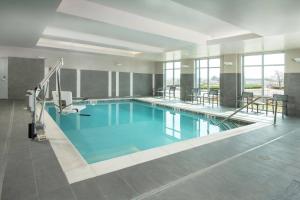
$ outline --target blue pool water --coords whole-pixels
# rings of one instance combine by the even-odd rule
[[[86,109],[81,111],[82,114],[88,114],[91,116],[82,116],[77,113],[65,115],[59,115],[53,105],[48,105],[47,109],[49,113],[83,157],[89,163],[93,163],[136,152],[193,138],[206,136],[210,134],[220,134],[224,131],[244,124],[230,121],[220,126],[215,125],[221,120],[216,118],[209,118],[205,115],[185,112],[175,112],[171,109],[158,106],[152,106],[151,104],[133,101],[118,101],[102,102],[95,105],[87,105]]]

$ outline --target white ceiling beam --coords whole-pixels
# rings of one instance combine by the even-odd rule
[[[47,36],[51,36],[68,39],[78,40],[86,42],[90,42],[99,44],[103,44],[121,47],[143,52],[152,53],[160,53],[164,52],[164,49],[162,48],[147,45],[116,39],[100,36],[93,34],[84,33],[55,27],[46,27],[45,31],[44,29],[43,35]]]
[[[158,21],[120,10],[109,7],[96,3],[84,0],[63,0],[60,5],[57,11],[62,13],[76,16],[102,22],[134,30],[148,33],[162,36],[175,39],[197,44],[206,44],[206,41],[211,38],[210,36],[188,29],[176,26]]]
[[[68,50],[84,52],[95,53],[113,55],[121,56],[134,57],[141,53],[141,52],[123,50],[121,49],[110,48],[98,46],[83,44],[79,43],[69,42],[58,40],[44,38],[40,38],[36,45],[36,46],[53,48],[64,49]]]

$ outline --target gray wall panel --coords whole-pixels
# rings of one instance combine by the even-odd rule
[[[181,96],[180,98],[183,100],[187,99],[187,95],[189,95],[190,94],[194,84],[194,79],[193,81],[194,75],[192,74],[181,74],[180,84],[180,88]]]
[[[122,97],[126,97],[130,96],[130,73],[124,72],[120,72],[119,75],[119,96]]]
[[[96,98],[107,98],[108,96],[108,72],[106,71],[85,70],[84,70],[81,70],[81,96],[83,97]]]
[[[158,90],[158,89],[163,87],[163,74],[155,74],[155,89]]]
[[[60,77],[61,83],[61,89],[64,91],[70,91],[72,92],[72,96],[75,97],[77,96],[77,73],[75,69],[61,69],[61,79]]]
[[[300,73],[285,73],[285,78],[284,76],[285,84],[284,82],[285,88],[285,94],[288,95],[288,114],[291,116],[296,116],[300,117]]]
[[[14,57],[9,57],[8,60],[8,98],[11,99],[24,99],[26,90],[31,89],[32,89],[37,86],[38,83],[43,79],[44,75],[44,66],[45,64],[44,59],[19,58]]]
[[[133,76],[133,95],[136,96],[152,96],[152,74],[146,74],[138,73],[134,73]]]
[[[237,106],[236,105],[236,100],[241,94],[241,74],[239,73],[221,73],[220,76],[220,104],[224,106],[233,107]]]
[[[116,72],[112,72],[112,78],[111,76],[112,80],[111,78],[112,83],[111,81],[111,88],[112,86],[111,90],[111,94],[112,96],[110,97],[116,97]]]
[[[163,74],[155,74],[155,91],[157,91],[162,88],[163,88]],[[161,94],[163,93],[157,93],[154,95],[159,96],[163,95]]]

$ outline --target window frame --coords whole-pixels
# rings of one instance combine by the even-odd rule
[[[211,87],[210,74],[210,69],[219,69],[219,80],[220,78],[221,72],[221,57],[217,56],[213,57],[209,57],[199,58],[194,60],[194,87],[200,89],[200,92],[202,92],[201,89],[201,85],[200,87],[201,81],[201,69],[206,69],[207,71],[206,77],[207,79],[207,89],[208,91]],[[219,59],[219,66],[210,66],[210,60],[214,60],[212,59]],[[206,60],[207,66],[205,67],[201,67],[201,61],[204,61],[202,60]],[[221,86],[220,84],[220,80],[219,81],[219,89],[218,89],[219,91]],[[198,70],[198,74],[197,72]]]
[[[285,64],[285,59],[283,64],[265,64],[265,57],[266,55],[279,54],[283,54],[284,58],[285,58],[285,52],[280,51],[278,52],[267,52],[259,53],[245,54],[241,56],[242,74],[242,80],[241,84],[242,88],[242,91],[245,91],[245,67],[261,67],[261,78],[262,90],[260,95],[263,96],[265,96],[265,67],[278,66],[283,66],[285,72],[285,68],[286,62]],[[245,65],[245,57],[250,56],[255,56],[257,55],[261,56],[262,61],[261,64],[262,65]],[[285,81],[286,80],[283,80],[283,86]]]

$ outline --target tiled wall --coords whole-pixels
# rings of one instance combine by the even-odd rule
[[[285,73],[285,78],[284,76],[285,82],[285,94],[288,95],[288,114],[291,116],[295,116],[300,117],[300,73]]]
[[[61,84],[62,90],[72,91],[73,97],[77,97],[77,70],[80,74],[80,79],[79,83],[80,87],[80,97],[97,98],[125,97],[129,97],[132,89],[133,96],[152,96],[152,74],[133,73],[133,86],[134,87],[130,88],[130,72],[114,72],[91,70],[62,69],[61,70]],[[55,90],[56,86],[55,80],[55,76],[51,77],[49,87],[50,93],[49,97],[52,98],[51,91]],[[110,87],[109,86],[109,73],[111,74]],[[112,90],[109,93],[109,87]],[[119,77],[117,86],[117,79]],[[118,94],[116,93],[118,88]],[[111,96],[108,95],[111,94]]]
[[[108,72],[106,71],[86,70],[81,70],[81,89],[80,89],[82,98],[83,97],[94,98],[107,98],[108,96]]]
[[[239,73],[221,73],[220,76],[220,104],[224,106],[233,107],[237,106],[236,105],[236,99],[240,96],[241,86],[241,74]]]
[[[156,74],[155,77],[155,89],[158,90],[158,89],[163,87],[163,74]]]
[[[43,79],[44,75],[44,60],[42,59],[20,58],[13,57],[9,57],[8,60],[8,98],[11,99],[25,99],[25,96],[26,90],[30,89],[34,89],[41,80]]]
[[[61,89],[64,90],[71,91],[74,98],[75,97],[77,96],[76,86],[77,82],[77,75],[76,70],[72,69],[61,69]]]
[[[146,74],[138,73],[134,73],[133,76],[133,95],[136,96],[152,96],[152,74]]]
[[[126,97],[130,96],[130,73],[126,72],[120,72],[119,75],[119,97]]]
[[[112,75],[111,79],[112,77],[111,84],[111,97],[116,97],[116,72],[111,72],[111,77]]]
[[[194,84],[194,75],[192,74],[181,74],[180,84],[181,94],[180,92],[181,96],[181,99],[184,100],[188,100],[188,95],[190,94]]]

